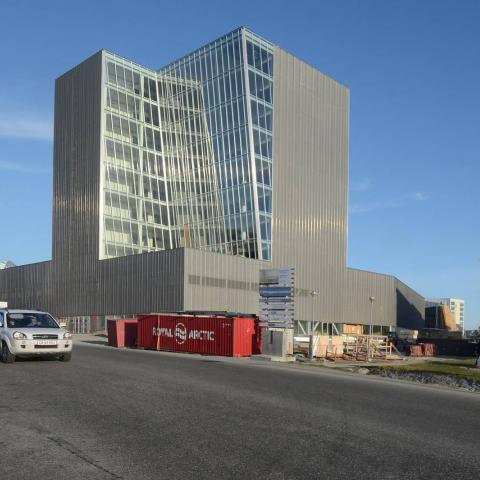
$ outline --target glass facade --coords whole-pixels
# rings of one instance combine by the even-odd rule
[[[239,29],[156,72],[145,68],[111,54],[105,54],[105,125],[103,165],[103,258],[107,258],[183,246],[271,261],[272,195],[273,64],[273,46],[246,29]]]

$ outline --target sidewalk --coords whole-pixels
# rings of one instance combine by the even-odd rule
[[[87,343],[107,346],[108,344],[108,340],[107,336],[103,335],[85,334],[73,334],[73,342],[76,343]]]

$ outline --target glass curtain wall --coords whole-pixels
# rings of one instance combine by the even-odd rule
[[[219,252],[224,243],[224,231],[221,221],[223,215],[213,158],[212,139],[206,122],[203,92],[197,82],[160,74],[158,82],[160,97],[160,118],[168,183],[168,196],[171,207],[171,223],[173,246],[183,246]]]
[[[271,260],[271,187],[273,107],[273,46],[245,29],[238,29],[164,68],[160,71],[179,80],[194,81],[202,91],[207,129],[211,136],[217,186],[219,190],[221,203],[219,224],[224,227],[224,235],[217,249],[224,253]],[[251,50],[251,59],[247,54]]]
[[[269,43],[245,29],[239,29],[157,72],[142,67],[112,54],[105,54],[104,117],[105,127],[103,165],[103,258],[107,258],[183,246],[266,260],[271,260],[273,87],[273,48]]]
[[[167,184],[158,111],[158,100],[156,74],[125,60],[110,54],[105,54],[105,130],[103,164],[103,230],[104,258],[116,257],[172,247],[167,192]]]
[[[251,111],[251,127],[253,134],[253,144],[254,162],[256,173],[256,187],[255,191],[258,201],[259,236],[261,241],[261,259],[266,260],[272,260],[272,167],[273,153],[272,149],[273,119],[273,49],[272,45],[251,32],[245,29],[249,92],[249,100]]]

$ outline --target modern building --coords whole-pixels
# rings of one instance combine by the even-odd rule
[[[453,298],[426,298],[425,302],[426,308],[431,307],[442,305],[446,305],[454,316],[456,325],[458,331],[462,332],[463,336],[465,333],[464,322],[465,306],[465,302],[463,299]]]
[[[396,326],[419,328],[423,325],[425,299],[394,277],[347,268],[349,100],[349,89],[244,27],[238,29],[156,71],[102,50],[57,79],[55,88],[53,260],[9,269],[0,272],[0,297],[13,306],[38,307],[63,318],[135,314],[153,311],[207,310],[257,312],[259,268],[295,267],[296,287],[295,317],[300,320],[316,319],[330,324],[373,324],[384,331]]]

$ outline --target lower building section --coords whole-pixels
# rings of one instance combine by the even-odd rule
[[[9,307],[45,310],[62,319],[68,319],[77,326],[76,331],[101,330],[108,318],[128,318],[142,313],[157,312],[204,311],[224,311],[257,314],[259,306],[258,284],[260,268],[272,268],[272,263],[198,250],[182,248],[91,262],[72,262],[68,265],[53,261],[0,270],[0,300],[8,302]],[[392,327],[419,329],[424,326],[424,298],[392,276],[352,269],[344,269],[342,287],[333,290],[331,294],[322,298],[310,295],[311,286],[296,282],[295,318],[300,322],[314,321],[329,325],[368,326],[383,332]],[[341,312],[334,318],[330,315],[332,311]]]
[[[416,330],[424,328],[424,315],[425,303],[424,298],[405,284],[393,276],[355,269],[347,268],[346,273],[344,305],[344,323],[383,326],[396,326],[407,329]]]

